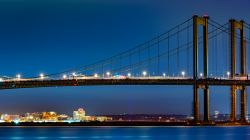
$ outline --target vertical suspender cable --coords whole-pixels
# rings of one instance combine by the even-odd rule
[[[168,41],[167,50],[168,48],[167,53],[167,58],[168,56],[167,60],[168,70],[167,68],[168,72],[168,75],[170,75],[170,70],[169,57],[170,59],[169,54],[170,53],[169,50],[170,52],[169,46],[170,48],[170,44],[169,31],[168,33],[168,38],[167,36]]]
[[[157,70],[157,74],[160,75],[160,47],[159,49],[160,45],[160,41],[159,38],[161,37],[158,36],[157,44],[158,42],[157,46],[158,44],[157,49],[157,55],[158,59]]]
[[[217,30],[214,32],[216,33],[215,42],[215,58],[216,68],[216,72],[215,73],[217,77],[218,71],[218,55],[217,57],[218,53],[217,50],[218,52],[218,49],[217,46],[218,48],[217,43],[218,39],[216,38],[218,37],[217,34]]]
[[[186,62],[187,66],[187,76],[189,73],[189,27],[190,23],[188,21],[187,35],[187,44],[186,42],[187,46],[187,55],[186,53],[187,60],[187,64]]]
[[[179,72],[180,71],[179,66],[180,65],[179,62],[179,27],[178,25],[177,38],[177,72]]]
[[[150,71],[151,62],[150,55],[150,45],[148,43],[148,49],[147,47],[148,51],[148,70]]]
[[[132,69],[131,60],[132,62],[131,58],[132,60],[131,55],[131,51],[129,54],[129,70],[130,74],[132,70],[130,69]]]

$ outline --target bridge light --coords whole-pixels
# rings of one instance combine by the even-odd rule
[[[108,77],[112,74],[110,72],[106,72],[106,74]]]
[[[67,75],[65,73],[63,76],[63,79],[66,79],[67,77]]]
[[[94,77],[97,78],[98,76],[97,72],[96,74],[95,72]]]
[[[130,77],[131,77],[131,73],[128,73],[127,76]]]
[[[42,79],[44,79],[44,74],[42,72],[40,75],[40,79],[44,80]]]
[[[146,73],[148,72],[144,71],[142,72],[143,76],[146,76],[148,74]]]
[[[182,71],[181,74],[184,78],[185,76],[185,71]]]
[[[200,73],[200,77],[203,77],[203,73]]]
[[[21,79],[21,75],[19,74],[17,74],[16,77],[19,81]]]
[[[230,74],[229,70],[227,73],[228,78],[229,80]]]
[[[163,77],[166,77],[166,73],[163,73]]]
[[[74,77],[77,76],[75,72],[72,73],[72,74]]]

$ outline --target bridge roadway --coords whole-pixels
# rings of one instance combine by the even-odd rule
[[[168,79],[170,78],[152,78],[148,77],[150,78],[125,78],[123,79],[109,78],[77,79],[60,79],[54,80],[50,79],[38,80],[18,80],[6,81],[0,82],[0,89],[9,89],[26,88],[30,88],[49,87],[53,87],[74,86],[92,86],[113,85],[192,85],[197,84],[202,86],[203,85],[208,84],[206,85],[219,86],[225,86],[236,85],[241,86],[245,85],[246,86],[250,86],[250,80],[243,80],[221,79],[214,79],[210,78],[206,79],[199,79],[195,80],[190,78]]]

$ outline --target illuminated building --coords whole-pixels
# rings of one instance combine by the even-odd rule
[[[80,108],[76,111],[73,111],[73,120],[78,121],[85,121],[85,117],[86,113],[84,109]]]
[[[19,121],[20,120],[20,116],[18,115],[12,115],[4,114],[2,115],[1,116],[1,120],[3,120],[5,122],[12,122]]]
[[[55,112],[43,112],[42,115],[42,121],[47,122],[57,122],[58,120],[57,113]]]

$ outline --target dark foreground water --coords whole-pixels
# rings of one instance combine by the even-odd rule
[[[86,128],[82,127],[71,127],[59,128],[39,127],[41,128],[34,127],[29,128],[21,127],[22,128],[0,127],[0,139],[7,140],[34,140],[38,139],[51,140],[61,140],[66,139],[71,140],[88,139],[101,140],[105,139],[120,140],[126,139],[131,140],[192,140],[250,140],[250,127],[90,127]]]

